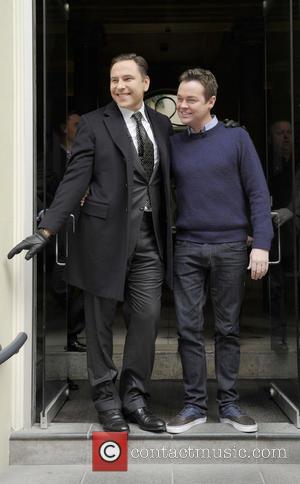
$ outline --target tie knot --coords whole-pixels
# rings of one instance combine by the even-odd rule
[[[132,116],[133,119],[138,123],[140,123],[142,119],[142,114],[139,110],[138,112],[134,113]]]

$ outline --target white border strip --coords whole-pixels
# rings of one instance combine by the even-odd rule
[[[13,0],[13,65],[14,69],[13,76],[14,81],[13,92],[13,174],[14,178],[13,189],[13,245],[32,233],[33,195],[33,43],[33,27],[32,23],[33,9],[32,0]],[[22,350],[12,360],[12,428],[16,430],[31,427],[32,385],[32,262],[24,262],[24,255],[18,255],[13,260],[13,311],[12,315],[13,335],[15,336],[21,331],[25,331],[28,335],[28,339]]]

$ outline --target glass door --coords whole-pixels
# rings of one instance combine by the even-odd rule
[[[293,0],[268,0],[264,2],[265,26],[265,80],[266,120],[266,173],[271,197],[274,229],[275,235],[270,255],[271,262],[269,271],[268,282],[264,288],[267,302],[266,309],[270,326],[270,345],[273,358],[278,369],[278,379],[273,379],[271,385],[271,394],[280,406],[298,428],[300,427],[299,408],[299,368],[298,364],[299,346],[298,308],[299,246],[299,196],[300,168],[299,159],[296,155],[297,135],[298,137],[294,105],[294,58],[294,46],[296,47],[293,30]],[[299,106],[297,106],[297,117],[299,118]]]
[[[36,211],[37,223],[51,203],[66,166],[68,155],[65,145],[65,129],[68,113],[67,90],[67,42],[68,4],[58,0],[45,0],[36,2],[36,165]],[[66,254],[66,239],[65,232],[63,229],[48,245],[46,250],[37,257],[35,270],[36,302],[36,421],[40,422],[41,427],[46,428],[65,401],[68,391],[66,363],[57,365],[57,361],[64,352],[67,342],[68,287],[64,280],[64,266]],[[63,357],[61,363],[66,361]]]

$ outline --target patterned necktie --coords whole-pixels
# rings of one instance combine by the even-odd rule
[[[154,149],[153,144],[149,138],[145,129],[142,123],[142,112],[136,112],[132,116],[136,123],[136,129],[138,149],[138,155],[142,166],[146,174],[148,182],[150,179],[153,171],[154,163]]]

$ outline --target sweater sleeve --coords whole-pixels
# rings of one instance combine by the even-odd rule
[[[54,198],[50,206],[39,225],[39,228],[46,228],[56,232],[65,224],[69,216],[84,195],[88,186],[92,175],[94,159],[94,141],[92,131],[83,115],[79,123],[76,138],[72,150],[72,156],[68,165],[64,176],[58,187]]]
[[[273,236],[273,230],[271,216],[270,196],[262,166],[254,145],[248,134],[245,130],[240,129],[240,172],[244,190],[249,203],[251,221],[253,232],[253,240],[252,247],[261,249],[270,250],[271,243]]]

